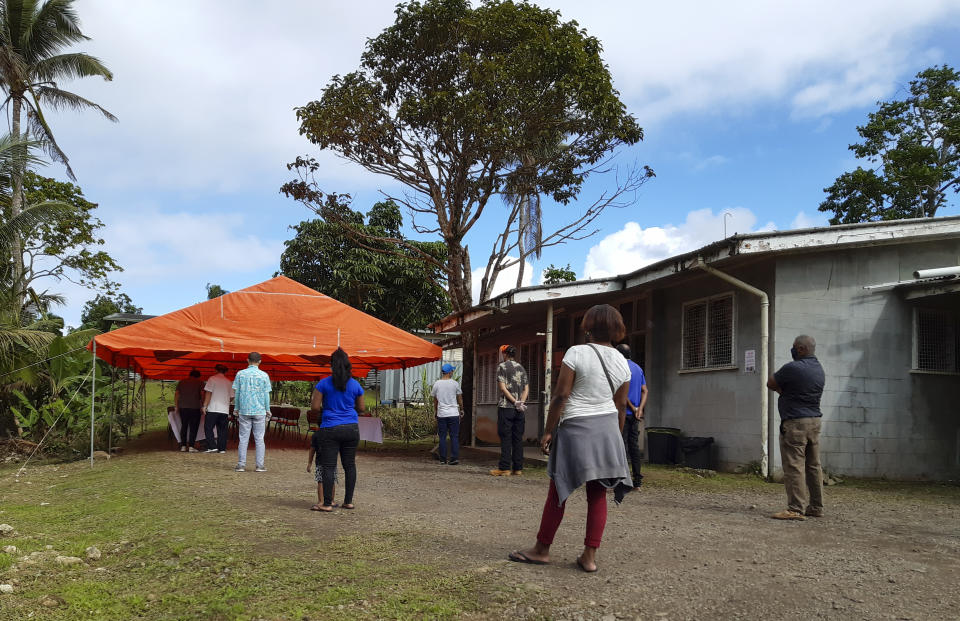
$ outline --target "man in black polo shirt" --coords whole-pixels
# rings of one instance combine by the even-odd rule
[[[822,414],[819,406],[826,378],[823,369],[815,355],[816,342],[811,336],[802,335],[795,338],[791,352],[793,361],[783,366],[768,379],[767,387],[779,393],[778,408],[781,417],[780,432],[780,448],[788,508],[771,516],[776,519],[805,520],[804,516],[819,517],[823,516],[822,481],[819,448]]]

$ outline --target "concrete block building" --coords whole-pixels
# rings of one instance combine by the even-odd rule
[[[512,342],[531,378],[531,406],[527,412],[526,436],[534,441],[541,432],[550,391],[565,349],[584,340],[578,324],[587,308],[603,302],[618,307],[624,318],[635,359],[645,370],[650,391],[646,424],[680,428],[686,435],[714,437],[716,466],[727,471],[754,462],[773,475],[780,470],[776,395],[765,388],[766,375],[788,361],[794,336],[807,333],[817,339],[817,355],[828,375],[823,400],[822,455],[826,470],[855,476],[906,479],[952,479],[960,473],[960,216],[738,235],[614,278],[514,289],[435,325],[437,331],[473,331],[477,338],[473,436],[476,443],[496,443],[496,370],[498,345]]]

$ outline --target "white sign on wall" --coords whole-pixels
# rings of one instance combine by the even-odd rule
[[[744,368],[745,372],[751,373],[756,372],[756,351],[751,349],[752,350],[745,350],[745,363]]]

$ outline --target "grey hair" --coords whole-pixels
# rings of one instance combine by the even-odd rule
[[[816,349],[816,342],[814,338],[808,335],[800,335],[796,337],[795,341],[801,345],[806,349],[809,354],[814,354]]]

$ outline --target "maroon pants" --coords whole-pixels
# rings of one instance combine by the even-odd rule
[[[589,481],[586,485],[588,507],[584,545],[588,547],[599,548],[602,538],[607,518],[606,488],[596,481]],[[547,498],[544,507],[537,539],[542,544],[549,547],[552,543],[556,532],[564,516],[565,502],[560,505],[555,483],[551,480]]]

